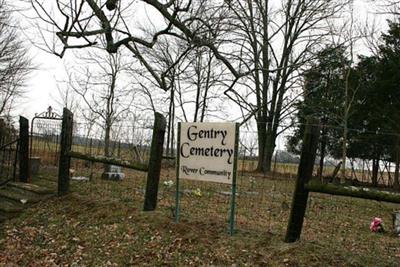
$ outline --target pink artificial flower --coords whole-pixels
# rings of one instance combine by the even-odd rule
[[[377,217],[375,217],[372,221],[370,225],[370,230],[373,232],[379,232],[383,231],[382,219]]]

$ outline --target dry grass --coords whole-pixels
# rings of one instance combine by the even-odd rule
[[[240,173],[237,218],[237,233],[232,237],[228,235],[228,216],[230,196],[225,193],[230,188],[218,184],[183,181],[181,219],[179,224],[174,223],[175,189],[163,185],[163,181],[176,179],[173,169],[163,169],[158,208],[156,212],[142,212],[145,174],[127,171],[127,178],[121,182],[105,181],[97,178],[90,182],[71,182],[72,193],[65,197],[48,200],[27,211],[20,217],[9,221],[1,226],[0,265],[17,266],[46,266],[63,265],[86,266],[202,266],[206,265],[223,266],[400,266],[400,239],[389,232],[378,234],[370,233],[368,226],[374,216],[382,217],[389,231],[391,211],[399,207],[370,201],[316,194],[311,194],[301,241],[290,245],[283,243],[294,182],[285,178],[273,178]],[[54,185],[54,173],[43,173],[34,179],[38,184]],[[200,196],[193,193],[198,187],[201,192]]]

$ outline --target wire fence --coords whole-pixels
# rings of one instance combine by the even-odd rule
[[[112,127],[118,131],[112,130],[109,134],[109,140],[106,142],[106,131],[104,128],[100,127],[93,128],[93,126],[82,122],[75,122],[73,135],[72,144],[72,149],[73,151],[97,157],[112,157],[128,163],[141,163],[145,164],[149,161],[152,132],[152,127],[137,126],[137,127],[118,125],[118,127]],[[74,169],[74,175],[82,176],[87,175],[92,178],[95,173],[102,173],[103,171],[107,171],[107,165],[75,159],[73,159],[71,165]]]
[[[398,148],[396,136],[391,133],[373,133],[359,130],[351,129],[349,139],[346,143],[347,156],[345,165],[346,178],[356,184],[372,184],[391,187],[395,184],[395,164]],[[149,157],[152,134],[152,128],[149,123],[140,125],[130,125],[126,123],[121,123],[113,127],[109,134],[108,149],[106,143],[106,132],[104,128],[85,122],[74,122],[73,142],[72,150],[86,154],[97,156],[105,156],[117,158],[131,163],[136,162],[147,163]],[[292,178],[296,177],[299,160],[299,152],[301,145],[301,135],[296,134],[301,124],[291,126],[283,125],[278,129],[285,129],[284,133],[278,136],[274,142],[275,146],[268,175]],[[61,120],[38,120],[32,125],[30,153],[31,158],[40,158],[40,166],[58,166]],[[343,174],[342,156],[343,140],[338,127],[324,126],[319,144],[317,159],[315,163],[314,175],[321,178],[333,179]],[[260,169],[258,132],[243,126],[240,131],[239,162],[240,171],[250,172]],[[73,160],[74,169],[87,168],[94,169],[89,163],[78,160]],[[170,166],[175,163],[170,160],[164,166]],[[350,135],[353,130],[357,135]],[[164,141],[166,148],[168,139]],[[173,156],[176,151],[172,150]],[[97,164],[99,168],[103,165]]]
[[[269,229],[282,224],[288,213],[300,157],[297,153],[289,152],[289,141],[292,141],[290,152],[301,146],[301,138],[294,143],[293,137],[301,124],[289,127],[285,124],[286,133],[276,137],[270,172],[257,172],[259,148],[257,131],[243,127],[240,130],[237,178],[237,208],[236,213],[237,227],[243,230],[252,228]],[[346,144],[347,154],[345,169],[347,184],[369,186],[376,180],[378,186],[393,188],[395,180],[395,142],[392,134],[374,133],[375,140],[361,134],[350,136]],[[231,185],[189,180],[181,180],[181,220],[201,222],[211,218],[213,223],[227,227],[231,196]],[[146,173],[136,171],[125,168],[120,170],[124,175],[124,180],[118,183],[101,179],[105,165],[76,159],[72,159],[72,180],[78,180],[83,177],[90,181],[87,187],[87,193],[95,198],[111,198],[124,201],[136,197],[143,200],[146,184]],[[130,162],[148,162],[152,133],[152,128],[147,125],[118,125],[118,131],[111,131],[109,146],[109,156]],[[340,134],[336,132],[337,128],[333,128],[321,135],[313,176],[329,182],[341,176],[341,151],[343,140]],[[99,156],[105,156],[105,130],[79,121],[74,124],[72,151]],[[171,216],[175,216],[174,212],[175,202],[175,161],[164,159],[159,190],[159,205],[170,210]],[[48,145],[59,141],[56,132],[60,129],[53,125],[54,131],[50,131],[46,138],[34,133],[38,151],[42,147],[43,151],[52,149],[52,156],[58,152],[56,144]],[[52,158],[48,157],[50,163]]]
[[[236,215],[237,227],[243,230],[250,229],[269,230],[278,225],[284,225],[288,215],[300,158],[298,154],[289,152],[289,142],[298,126],[286,127],[289,134],[279,136],[275,142],[275,151],[272,157],[271,170],[267,172],[258,172],[258,132],[242,128],[240,132],[239,152],[237,176],[237,204]],[[345,166],[346,185],[358,186],[377,187],[395,191],[395,160],[396,148],[394,135],[385,133],[374,133],[374,139],[363,135],[350,136],[346,144],[347,154]],[[228,230],[228,222],[232,190],[230,185],[188,180],[180,180],[181,188],[180,207],[182,220],[210,223],[217,222]],[[342,175],[342,151],[343,139],[338,132],[327,134],[327,130],[319,141],[317,158],[314,166],[313,177],[324,182],[339,182]],[[175,204],[175,168],[164,169],[161,185],[162,200],[166,206],[170,207],[172,215]],[[296,147],[301,147],[301,137],[299,143]]]
[[[15,179],[18,169],[17,170],[18,142],[19,134],[17,129],[12,124],[7,122],[8,121],[0,118],[0,185],[6,181]]]

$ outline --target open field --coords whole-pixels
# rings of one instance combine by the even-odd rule
[[[400,238],[391,234],[391,212],[400,208],[396,205],[372,201],[316,194],[311,194],[301,241],[290,245],[283,243],[294,184],[293,179],[264,177],[240,172],[238,184],[237,233],[232,237],[228,235],[229,188],[223,185],[183,181],[180,224],[174,223],[175,188],[162,184],[167,180],[176,180],[173,169],[163,169],[158,208],[156,212],[142,212],[145,173],[126,171],[128,177],[122,182],[104,181],[96,177],[90,182],[71,182],[72,193],[62,198],[55,197],[24,212],[22,216],[8,221],[1,226],[0,249],[0,265],[19,266],[52,266],[57,265],[90,266],[202,266],[206,265],[225,266],[400,266]],[[369,224],[373,217],[382,217],[388,231],[382,234],[370,233]],[[34,178],[35,183],[55,186],[55,171],[47,171]]]
[[[47,140],[44,138],[39,138],[35,137],[30,141],[33,143],[32,148],[32,156],[36,157],[40,157],[42,164],[47,165],[58,165],[58,157],[60,148],[58,143],[54,142],[55,136],[53,139]],[[86,154],[99,155],[104,155],[104,144],[98,142],[101,140],[94,140],[92,144],[89,143],[90,139],[86,144],[78,144],[74,143],[72,146],[72,151],[78,152]],[[128,144],[123,144],[119,150],[118,148],[118,143],[112,142],[110,148],[111,154],[112,152],[116,158],[118,153],[122,159],[130,161],[138,161],[133,150],[133,144],[131,148]],[[141,150],[137,150],[140,154],[142,162],[147,162],[149,155],[149,149],[144,148]]]
[[[59,147],[57,144],[52,141],[46,141],[43,139],[34,138],[33,152],[33,156],[40,157],[42,165],[47,165],[54,166],[58,165]],[[134,145],[123,144],[119,150],[117,143],[111,145],[115,157],[132,162],[136,162],[147,163],[149,156],[149,150],[145,147],[136,151],[140,154],[140,161],[137,157],[133,149]],[[281,175],[293,180],[296,177],[298,165],[297,163],[289,163],[273,162],[271,171],[272,175]],[[89,143],[85,144],[72,144],[72,151],[86,154],[99,155],[104,155],[104,149],[103,144],[98,143],[99,140],[93,142],[91,147]],[[368,171],[366,165],[364,171],[359,169],[353,171],[349,168],[347,168],[347,175],[349,179],[356,179],[360,182],[371,182],[371,170]],[[246,155],[241,155],[238,160],[238,167],[239,171],[243,171],[250,172],[255,170],[257,166],[257,161],[249,159]],[[393,182],[394,172],[388,173],[388,171],[382,168],[379,172],[378,183],[388,185],[390,186]],[[89,167],[89,162],[73,160],[72,167],[76,170]],[[331,165],[324,166],[323,175],[324,177],[331,176],[335,168]],[[318,166],[315,166],[314,171],[314,175],[317,175]],[[103,166],[97,164],[95,166]],[[82,171],[87,173],[87,170]]]

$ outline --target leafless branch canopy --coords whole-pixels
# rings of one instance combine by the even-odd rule
[[[106,1],[86,0],[74,1],[60,0],[50,3],[39,0],[29,0],[39,18],[48,26],[42,29],[49,32],[58,39],[56,46],[48,44],[47,48],[60,57],[63,57],[67,50],[71,49],[91,47],[99,44],[100,35],[106,40],[104,48],[110,53],[115,53],[122,45],[130,50],[155,79],[160,87],[166,90],[167,85],[163,75],[154,70],[142,53],[142,49],[152,49],[161,37],[168,38],[176,38],[190,46],[206,46],[212,51],[216,58],[224,63],[234,76],[238,77],[242,75],[221,52],[215,43],[214,29],[220,26],[220,21],[223,20],[220,5],[213,5],[214,11],[210,10],[207,1],[176,0],[162,1],[151,0],[129,1],[110,0]],[[153,24],[150,30],[142,28],[140,19],[145,17],[146,12],[149,20]],[[214,12],[212,21],[206,16]]]
[[[14,102],[23,96],[24,92],[24,86],[28,75],[33,68],[30,57],[28,57],[28,53],[26,48],[23,45],[17,31],[18,27],[17,23],[12,18],[11,11],[4,0],[0,0],[0,115],[5,115],[5,113],[9,113],[13,107]]]

